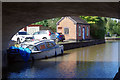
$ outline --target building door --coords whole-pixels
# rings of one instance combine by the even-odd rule
[[[85,40],[85,27],[83,27],[83,40]]]

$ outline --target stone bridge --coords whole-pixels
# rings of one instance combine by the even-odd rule
[[[95,3],[91,2],[59,2],[60,3],[56,2],[33,2],[35,3],[25,2],[27,3],[22,2],[16,3],[18,2],[10,2],[12,3],[7,2],[3,2],[2,5],[2,57],[3,67],[6,66],[7,62],[6,54],[6,50],[8,46],[8,44],[13,35],[18,31],[23,28],[30,24],[39,21],[43,21],[41,20],[47,19],[59,17],[66,16],[78,16],[82,15],[87,16],[97,16],[106,17],[119,18],[120,20],[119,11],[120,9],[119,2],[93,2]]]

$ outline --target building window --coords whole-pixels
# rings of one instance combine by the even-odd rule
[[[79,36],[81,36],[81,27],[80,25],[78,31],[79,29]]]
[[[64,34],[69,34],[69,28],[64,28]]]
[[[88,37],[89,28],[87,26],[87,35]]]

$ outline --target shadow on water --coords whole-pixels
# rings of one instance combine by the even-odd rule
[[[25,62],[21,61],[15,62],[9,62],[7,68],[6,67],[3,71],[2,69],[2,75],[3,73],[2,78],[5,79],[3,78],[8,78],[11,72],[12,73],[19,73],[27,69],[32,69],[32,67],[36,67],[37,65],[36,64],[40,63],[38,67],[41,66],[40,70],[42,70],[42,68],[46,68],[54,64],[50,64],[54,62],[47,61],[49,62],[44,62],[44,63],[41,61],[39,60],[45,60],[53,58],[55,58],[56,56],[52,56],[52,57],[40,59],[38,60]],[[68,53],[60,55],[57,56],[58,57],[66,55],[70,54]],[[42,63],[42,67],[41,65]]]
[[[38,60],[34,62],[29,62],[27,63],[21,62],[13,64],[8,66],[8,68],[4,71],[3,78],[113,78],[115,76],[117,68],[117,62],[112,62],[114,63],[108,62],[91,62],[75,61],[40,61]],[[108,67],[109,66],[111,67]]]

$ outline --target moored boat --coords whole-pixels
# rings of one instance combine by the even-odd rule
[[[20,46],[21,48],[14,49],[10,49],[8,50],[8,54],[10,59],[14,59],[14,61],[23,61],[24,60],[25,61],[39,59],[48,58],[53,56],[57,56],[58,55],[63,54],[64,49],[63,45],[59,45],[54,42],[55,41],[49,40],[43,40],[41,41],[34,41],[21,43]]]

